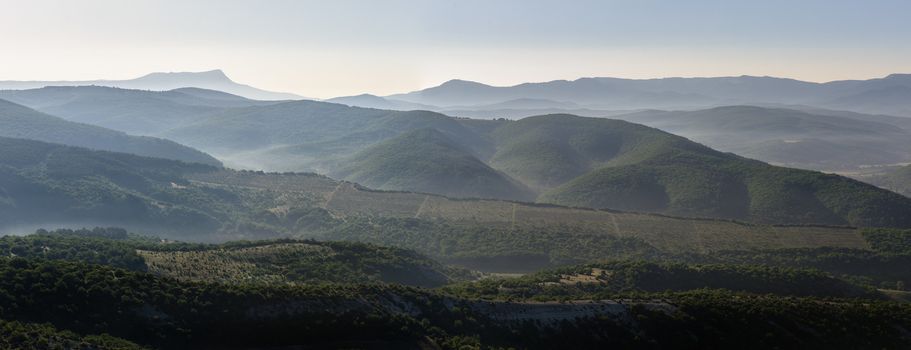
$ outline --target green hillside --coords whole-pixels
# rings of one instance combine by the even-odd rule
[[[327,173],[337,168],[345,159],[379,142],[392,138],[409,131],[424,128],[433,128],[461,141],[463,146],[475,153],[479,152],[485,141],[467,130],[457,120],[434,112],[420,111],[403,112],[353,107],[337,104],[312,101],[294,101],[265,106],[229,109],[206,117],[191,124],[163,133],[164,137],[207,150],[232,162],[253,167],[282,171],[301,171]]]
[[[539,200],[564,205],[669,213],[675,215],[705,217],[722,217],[769,223],[808,223],[865,226],[908,227],[911,202],[906,197],[843,177],[808,171],[776,167],[726,154],[699,153],[688,151],[667,151],[638,164],[602,167],[544,194]]]
[[[597,300],[623,294],[674,291],[689,291],[701,289],[721,289],[754,294],[771,294],[797,296],[846,297],[885,298],[870,288],[866,288],[834,278],[821,271],[780,267],[733,265],[706,265],[674,263],[660,263],[637,261],[612,261],[566,267],[539,272],[517,278],[490,279],[447,286],[444,290],[454,294],[489,299],[526,299],[549,300],[557,299],[578,300]]]
[[[666,132],[636,124],[616,120],[559,115],[531,117],[516,121],[458,119],[427,111],[404,112],[362,108],[312,101],[294,101],[264,105],[223,109],[192,120],[164,133],[167,137],[212,152],[231,164],[284,171],[305,171],[329,174],[374,188],[444,194],[449,196],[529,200],[571,206],[650,212],[673,215],[733,219],[763,223],[907,227],[911,222],[907,214],[911,201],[840,177],[780,168],[717,151]],[[765,125],[743,116],[753,115],[756,108],[728,107],[693,114],[696,120],[712,119],[723,113],[735,125],[751,122],[758,131],[775,134],[787,131],[781,123],[798,120],[798,127],[824,134],[843,135],[848,130],[861,134],[877,135],[894,131],[884,124],[839,117],[830,118],[802,112],[768,109]],[[435,129],[434,137],[403,134],[422,129]]]
[[[75,261],[94,264],[101,264],[136,271],[142,271],[186,281],[200,281],[229,284],[309,284],[333,282],[338,283],[395,283],[414,286],[435,287],[452,282],[474,279],[470,271],[445,266],[424,256],[408,250],[349,242],[321,242],[301,240],[289,240],[239,241],[220,244],[183,243],[130,234],[126,230],[114,228],[95,228],[95,229],[40,231],[29,235],[0,237],[0,250],[17,257]]]
[[[231,110],[204,120],[193,127],[173,131],[176,139],[198,146],[232,150],[232,163],[252,162],[264,168],[318,171],[377,188],[437,193],[461,197],[534,198],[539,202],[571,206],[640,211],[685,216],[725,218],[775,224],[814,224],[903,227],[911,224],[907,215],[911,202],[887,192],[839,177],[780,168],[721,152],[656,129],[617,120],[559,115],[531,117],[516,121],[493,120],[487,121],[452,118],[430,112],[394,112],[307,101]],[[395,139],[406,132],[429,127],[451,142],[416,148],[417,143],[428,143],[415,135]],[[850,119],[843,129],[856,124],[883,132],[888,132],[877,124]],[[490,185],[492,179],[503,184],[496,172],[506,175],[521,186]],[[535,192],[532,196],[519,196],[510,188],[524,186]],[[817,115],[811,128],[826,126]],[[455,181],[453,174],[470,174]]]
[[[184,186],[187,182],[181,178],[182,173],[217,170],[212,166],[116,153],[98,151],[20,139],[0,138],[0,202],[0,223],[4,227],[42,223],[84,223],[101,222],[176,228],[188,231],[217,229],[219,225],[214,202],[227,199],[223,194],[211,191],[198,191]]]
[[[909,339],[904,329],[911,327],[908,305],[871,299],[826,299],[743,294],[710,289],[679,293],[641,293],[634,299],[628,294],[611,294],[618,299],[558,302],[564,298],[541,295],[545,302],[527,302],[484,300],[397,285],[343,285],[253,286],[184,282],[151,274],[83,263],[0,257],[0,307],[5,320],[0,326],[16,329],[21,335],[23,325],[48,324],[40,328],[31,326],[32,334],[63,331],[66,335],[109,334],[82,338],[124,349],[136,347],[115,337],[152,348],[173,349],[220,348],[279,348],[283,347],[441,349],[484,348],[595,348],[604,346],[651,349],[656,346],[694,348],[719,347],[901,348]],[[750,279],[782,278],[782,282],[804,280],[805,274],[783,276],[773,272]],[[33,338],[39,348],[50,347]],[[22,344],[22,340],[13,338],[14,344]]]
[[[52,348],[67,349],[128,350],[138,350],[146,348],[129,341],[104,334],[83,336],[70,331],[59,330],[52,326],[46,324],[26,323],[0,320],[0,348],[9,349],[48,349]]]
[[[568,115],[546,115],[503,123],[489,134],[495,142],[495,152],[490,160],[490,165],[539,190],[545,190],[556,187],[609,162],[614,164],[639,162],[654,153],[669,148],[695,148],[708,152],[707,148],[652,128],[617,120],[579,117]]]
[[[522,185],[488,166],[479,160],[468,150],[453,141],[443,133],[434,129],[425,128],[409,132],[378,144],[356,154],[342,163],[342,165],[329,176],[355,182],[373,188],[384,190],[406,190],[440,194],[457,197],[494,198],[525,200],[533,200],[533,194]]]
[[[101,150],[129,153],[145,156],[179,160],[187,162],[195,162],[213,165],[222,165],[219,161],[209,155],[194,149],[166,140],[157,138],[134,136],[96,126],[72,122],[36,111],[24,106],[19,105],[0,99],[0,133],[0,137],[22,138]]]
[[[867,244],[855,229],[840,227],[779,227],[718,220],[698,220],[637,213],[570,208],[494,200],[461,200],[420,193],[379,191],[313,174],[273,174],[235,171],[173,161],[89,150],[18,139],[0,139],[4,150],[0,159],[0,230],[31,231],[38,227],[81,226],[123,226],[140,232],[151,231],[168,238],[223,241],[301,236],[335,240],[353,240],[406,248],[468,266],[516,269],[667,252],[818,247],[867,248]],[[871,219],[881,213],[869,213]]]
[[[292,200],[262,211],[255,218],[283,231],[326,240],[353,240],[412,249],[441,260],[485,271],[531,271],[543,267],[605,259],[653,257],[657,255],[736,250],[836,247],[866,250],[870,247],[858,230],[849,227],[785,226],[758,225],[725,220],[691,219],[650,214],[597,210],[491,200],[463,200],[418,193],[378,191],[309,174],[272,174],[249,172],[221,171],[188,175],[194,185],[238,189],[268,193],[273,190]],[[298,198],[312,199],[311,205]]]

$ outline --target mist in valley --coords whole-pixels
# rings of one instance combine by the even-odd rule
[[[0,12],[0,43],[7,49],[0,79],[0,349],[604,349],[704,348],[899,349],[911,347],[911,146],[911,66],[909,4],[899,1],[689,2],[555,1],[213,1],[0,1],[9,11]]]

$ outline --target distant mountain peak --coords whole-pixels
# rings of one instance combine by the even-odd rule
[[[382,99],[382,97],[379,97],[379,96],[367,93],[362,93],[364,94],[361,94],[353,96],[351,97],[362,98],[377,98]]]
[[[446,86],[448,87],[471,86],[490,86],[485,84],[477,82],[467,80],[457,79],[452,79],[440,85],[440,87]]]
[[[0,81],[0,90],[15,90],[36,89],[48,86],[105,86],[126,89],[162,91],[167,91],[181,88],[192,87],[210,90],[215,90],[256,100],[296,100],[305,98],[294,94],[269,91],[260,89],[233,81],[220,69],[198,72],[153,72],[134,79],[124,80],[59,81]]]
[[[213,82],[235,83],[220,69],[213,70],[200,72],[155,72],[148,74],[136,79],[137,80],[143,80],[174,79]]]

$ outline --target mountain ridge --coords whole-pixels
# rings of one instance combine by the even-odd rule
[[[437,106],[443,109],[453,106],[481,105],[494,104],[522,98],[545,99],[572,102],[586,108],[616,110],[620,109],[677,108],[703,108],[716,105],[772,103],[787,104],[802,104],[818,107],[839,107],[857,112],[894,114],[908,116],[911,103],[899,98],[886,107],[872,103],[881,96],[864,96],[864,105],[846,103],[842,100],[861,93],[895,85],[909,87],[911,83],[906,74],[893,74],[886,77],[863,80],[844,80],[819,83],[787,78],[760,76],[696,77],[690,78],[679,77],[640,79],[601,77],[586,77],[573,80],[555,80],[544,82],[531,82],[505,86],[494,86],[476,82],[455,79],[436,86],[410,92],[384,96],[388,98]]]
[[[210,165],[221,166],[221,162],[204,152],[164,139],[142,136],[134,136],[118,131],[103,128],[98,126],[73,122],[36,111],[27,107],[0,99],[0,121],[4,125],[0,130],[0,136],[5,137],[20,138],[48,142],[54,142],[68,145],[108,151],[112,151],[191,162],[196,162]]]
[[[289,93],[267,91],[247,85],[234,82],[220,69],[200,72],[155,72],[144,75],[137,78],[121,80],[85,80],[63,81],[0,81],[0,90],[15,90],[32,89],[50,86],[106,86],[133,89],[164,91],[188,87],[194,87],[221,91],[258,100],[288,100],[303,99],[304,97]]]

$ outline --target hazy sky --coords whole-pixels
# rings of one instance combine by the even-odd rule
[[[479,81],[496,85],[595,76],[642,78],[673,76],[770,75],[817,81],[876,77],[895,72],[911,72],[911,1],[901,0],[753,0],[506,1],[486,0],[437,1],[356,1],[334,0],[309,1],[157,0],[0,0],[0,80],[116,79],[131,78],[153,71],[199,71],[221,68],[234,80],[267,89],[292,92],[311,97],[328,97],[366,92],[385,94],[415,90],[455,78]]]

